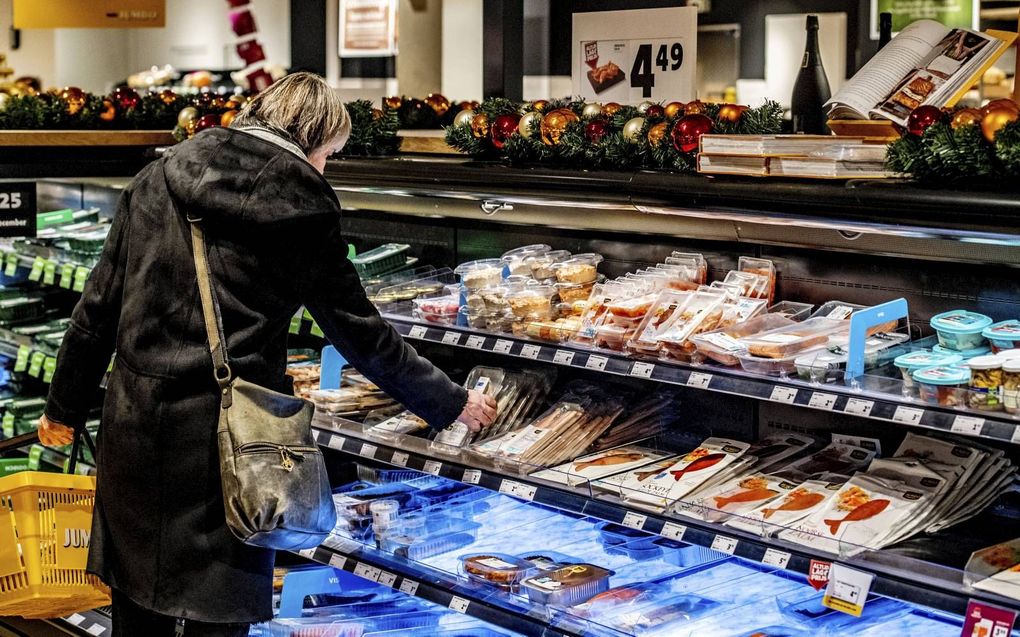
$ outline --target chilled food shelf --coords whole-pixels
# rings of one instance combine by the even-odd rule
[[[900,379],[868,375],[862,377],[860,390],[833,383],[813,383],[797,379],[756,376],[736,369],[706,364],[699,365],[633,358],[608,350],[583,348],[569,344],[552,344],[520,338],[507,334],[494,334],[457,326],[436,326],[389,313],[386,317],[402,336],[415,340],[497,354],[514,358],[548,363],[597,372],[650,380],[662,383],[780,403],[997,441],[1020,443],[1020,420],[1002,412],[977,412],[936,407],[902,395]]]
[[[430,449],[428,440],[404,436],[397,441],[388,441],[364,434],[367,428],[357,423],[317,416],[313,424],[313,435],[320,446],[358,457],[360,462],[397,466],[478,486],[528,501],[618,524],[674,540],[722,551],[747,560],[807,575],[813,562],[844,563],[874,574],[873,592],[954,613],[963,613],[970,598],[1008,607],[1016,602],[993,594],[964,590],[962,570],[886,551],[867,551],[845,559],[801,545],[762,537],[722,524],[653,512],[606,493],[593,491],[589,482],[572,487],[525,475],[512,474],[480,455],[463,453],[455,457],[438,455]]]
[[[112,634],[112,618],[108,613],[100,609],[94,609],[96,610],[84,611],[65,617],[60,620],[63,623],[73,627],[77,634],[88,635],[96,637]]]

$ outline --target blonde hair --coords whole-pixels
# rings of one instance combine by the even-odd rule
[[[286,76],[258,94],[244,106],[231,123],[232,128],[260,126],[281,134],[301,148],[306,155],[338,138],[345,144],[351,133],[351,121],[345,106],[337,94],[321,76],[307,72],[298,72]]]

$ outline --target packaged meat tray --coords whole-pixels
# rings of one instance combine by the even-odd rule
[[[849,357],[849,341],[840,339],[824,349],[806,353],[794,359],[798,377],[811,382],[822,383],[832,382],[843,379]],[[885,364],[894,359],[901,349],[896,349],[910,339],[907,334],[880,332],[867,337],[864,344],[864,369],[869,370]]]
[[[546,571],[555,570],[563,566],[574,564],[583,563],[581,559],[554,551],[540,551],[536,552],[527,552],[516,556],[531,563],[534,567],[540,571]]]
[[[475,522],[467,521],[457,521],[453,528],[436,533],[416,534],[409,533],[407,527],[398,521],[381,537],[380,548],[397,556],[413,561],[420,561],[438,555],[463,548],[475,542],[477,532],[481,525]]]
[[[673,510],[680,515],[713,522],[719,522],[733,516],[744,515],[783,497],[798,486],[797,482],[766,474],[756,472],[749,475],[739,476],[711,489],[707,490],[674,505]]]
[[[750,319],[743,323],[726,328],[693,335],[691,339],[699,353],[723,365],[734,366],[738,365],[740,361],[735,354],[747,351],[747,347],[740,339],[757,334],[796,325],[795,321],[779,313],[768,313]]]
[[[532,562],[506,554],[498,553],[476,554],[464,555],[459,558],[461,573],[475,581],[495,585],[513,591],[518,591],[521,580],[536,573],[538,569]]]
[[[571,606],[581,603],[608,589],[610,578],[614,572],[592,564],[573,564],[539,574],[523,580],[522,585],[532,602],[546,605]]]
[[[840,320],[817,318],[813,318],[791,326],[782,327],[738,339],[747,348],[748,356],[773,359],[783,359],[804,351],[826,345],[830,337],[836,334],[848,332],[849,324]]]
[[[689,339],[696,334],[713,330],[718,327],[723,314],[722,307],[727,297],[724,291],[707,290],[703,289],[691,294],[686,303],[676,309],[665,323],[657,329],[656,339],[659,343],[661,356],[687,361],[695,350],[695,345]]]
[[[419,298],[413,300],[413,317],[427,322],[445,325],[452,325],[456,324],[460,307],[460,298],[455,295],[441,297]]]

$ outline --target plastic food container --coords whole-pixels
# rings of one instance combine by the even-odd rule
[[[509,555],[500,553],[485,553],[460,556],[460,571],[470,579],[483,583],[496,585],[514,591],[519,590],[519,585],[522,580],[538,572],[537,567],[529,561]]]
[[[740,271],[759,275],[765,278],[766,281],[763,289],[755,290],[750,296],[757,298],[766,298],[771,302],[775,295],[776,279],[776,270],[772,261],[757,258],[747,257],[741,257],[738,261],[738,268]]]
[[[982,331],[982,336],[987,339],[991,347],[992,352],[995,353],[1016,348],[1020,348],[1020,320],[1013,319],[993,324]]]
[[[783,359],[804,351],[826,345],[831,335],[848,332],[849,324],[845,321],[823,318],[813,318],[787,327],[783,327],[740,339],[741,344],[746,347],[749,355],[764,358]]]
[[[990,347],[986,344],[976,348],[960,351],[945,347],[939,344],[935,344],[932,348],[933,352],[941,354],[955,354],[960,355],[963,359],[965,361],[975,357],[987,355],[991,353]]]
[[[1001,389],[1003,382],[1003,359],[993,355],[972,358],[966,364],[970,371],[970,378],[968,388],[968,406],[973,409],[985,411],[999,411],[1003,409],[1001,398]]]
[[[1011,414],[1016,414],[1020,413],[1020,357],[1015,358],[1009,358],[1004,361],[1002,367],[1003,376],[1002,381],[1002,400],[1005,411]]]
[[[414,299],[413,304],[413,316],[418,319],[433,323],[452,325],[456,323],[458,314],[460,309],[458,297],[453,296],[424,299]]]
[[[570,304],[588,301],[594,288],[594,282],[576,284],[572,283],[557,283],[555,287],[558,292],[560,299],[563,303]]]
[[[541,551],[543,552],[528,553],[519,555],[518,557],[531,563],[540,571],[546,571],[555,570],[566,565],[582,563],[580,559],[554,551]]]
[[[476,296],[480,297],[482,307],[487,311],[492,312],[501,311],[509,308],[506,297],[511,291],[511,287],[504,285],[489,287],[476,291]]]
[[[931,326],[938,333],[939,344],[946,348],[959,351],[977,348],[985,345],[985,338],[982,334],[985,329],[992,325],[992,319],[985,315],[960,309],[942,313],[931,318]]]
[[[970,371],[966,367],[954,366],[941,366],[914,371],[913,378],[918,388],[920,398],[927,403],[949,407],[963,406],[967,399],[967,389],[970,378]]]
[[[627,343],[635,333],[634,329],[628,328],[620,325],[608,324],[603,324],[595,329],[595,346],[616,351],[622,351]]]
[[[916,386],[913,379],[913,373],[918,370],[932,367],[945,366],[954,366],[963,361],[963,357],[959,354],[923,351],[916,351],[903,354],[894,359],[894,364],[901,372],[905,388],[912,389]]]
[[[406,261],[405,253],[410,249],[410,245],[390,243],[353,257],[351,261],[360,275],[364,277],[378,275],[405,265]]]
[[[514,323],[513,330],[515,334],[545,341],[556,342],[564,342],[574,339],[581,327],[580,319],[574,317],[553,320],[533,321],[522,323]]]
[[[610,577],[616,573],[595,565],[583,563],[570,565],[536,575],[523,580],[522,585],[531,601],[536,603],[561,606],[570,606],[584,602],[598,594],[608,590]]]
[[[544,320],[552,317],[553,298],[556,294],[556,288],[544,285],[524,288],[507,294],[506,299],[513,314],[519,318]]]
[[[373,527],[376,533],[378,533],[392,526],[398,515],[400,510],[400,503],[396,500],[387,499],[374,501],[369,504],[369,509],[371,513]]]
[[[530,274],[535,279],[541,281],[555,278],[556,273],[554,269],[555,264],[570,258],[570,252],[563,250],[546,252],[544,254],[528,257],[525,262],[530,266],[531,270]]]
[[[676,251],[672,253],[670,258],[666,259],[666,264],[672,264],[687,265],[694,268],[697,282],[704,285],[707,281],[708,269],[707,261],[701,253],[685,253]]]
[[[381,542],[381,549],[413,561],[418,561],[468,546],[476,540],[476,534],[481,525],[477,523],[458,520],[451,529],[425,535],[414,535],[407,533],[407,529],[398,524],[391,527]]]
[[[535,257],[551,252],[551,246],[544,244],[534,244],[516,248],[506,252],[502,255],[501,260],[507,269],[509,275],[523,275],[532,276],[532,269],[528,262],[528,258]]]
[[[503,262],[499,259],[483,259],[460,264],[453,272],[459,276],[463,285],[470,290],[476,290],[499,285],[503,278]]]
[[[835,300],[825,303],[812,313],[809,318],[827,318],[839,320],[844,320],[849,318],[856,310],[862,309],[866,306]]]
[[[799,378],[813,382],[832,382],[843,378],[848,360],[847,342],[836,346],[832,346],[820,352],[798,356],[794,362]],[[910,339],[906,334],[892,333],[880,333],[867,337],[864,346],[864,369],[871,369],[887,362],[892,356],[889,351]]]
[[[589,255],[579,255],[553,265],[552,269],[555,273],[555,277],[558,282],[579,284],[595,282],[598,276],[597,265],[603,260],[601,255],[591,254]]]
[[[753,318],[741,324],[720,330],[716,330],[695,335],[690,338],[700,353],[709,358],[724,365],[735,366],[741,363],[735,354],[746,351],[746,347],[739,339],[756,334],[791,326],[797,324],[794,320],[780,313],[767,313],[767,314]]]
[[[1000,358],[1005,360],[1010,359],[1020,358],[1020,348],[1016,348],[1018,349],[1013,349],[1001,351],[996,355]]]
[[[814,306],[812,304],[789,301],[782,301],[767,308],[766,312],[772,314],[776,314],[784,316],[795,321],[800,321],[808,318]]]
[[[594,527],[599,531],[601,542],[606,545],[629,545],[632,549],[645,550],[659,548],[656,542],[660,537],[639,530],[617,524],[606,522],[601,522]]]

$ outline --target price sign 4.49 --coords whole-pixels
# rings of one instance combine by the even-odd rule
[[[682,68],[684,61],[684,48],[681,42],[657,42],[638,44],[634,59],[630,80],[631,87],[641,89],[643,98],[651,98],[656,84],[656,78],[657,72],[661,74],[678,71]]]
[[[0,236],[7,237],[34,237],[36,233],[36,184],[31,182],[0,182]]]

